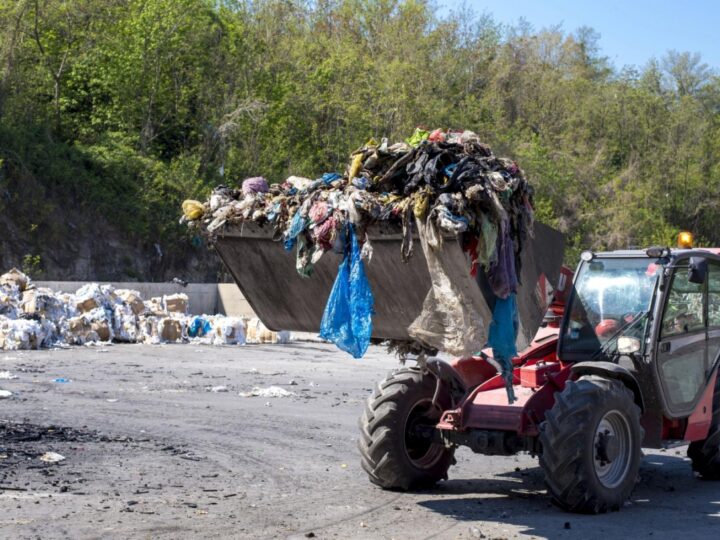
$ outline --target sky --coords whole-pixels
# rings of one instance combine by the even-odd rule
[[[644,66],[651,57],[661,58],[667,50],[699,52],[703,60],[716,72],[720,71],[720,0],[655,0],[629,0],[623,1],[607,0],[436,0],[442,11],[455,10],[464,4],[470,7],[478,14],[486,12],[497,22],[510,25],[517,23],[520,16],[524,18],[537,30],[550,27],[561,23],[563,31],[572,32],[582,26],[590,26],[600,34],[599,44],[603,54],[618,68],[628,65]]]

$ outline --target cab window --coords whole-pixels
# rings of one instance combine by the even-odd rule
[[[717,328],[720,327],[720,265],[711,262],[708,266],[708,326]]]
[[[667,303],[663,317],[661,338],[690,333],[705,328],[704,284],[691,283],[688,279],[688,271],[679,268],[674,274],[668,295]],[[718,289],[720,292],[720,281],[718,281]]]

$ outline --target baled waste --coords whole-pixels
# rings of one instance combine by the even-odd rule
[[[108,342],[137,343],[175,343],[190,342],[216,345],[254,343],[283,343],[291,339],[288,332],[271,332],[259,320],[219,315],[188,315],[189,302],[186,294],[176,294],[144,300],[138,291],[91,283],[83,286],[74,293],[55,292],[47,288],[37,288],[26,275],[14,268],[0,277],[0,350],[47,348],[68,345],[80,345]]]
[[[275,238],[287,251],[294,250],[296,271],[307,278],[324,254],[333,251],[343,256],[321,323],[321,335],[356,357],[362,357],[371,339],[373,306],[383,298],[375,298],[364,272],[364,264],[371,264],[373,249],[367,231],[372,224],[385,223],[401,228],[403,240],[398,256],[405,262],[413,255],[413,237],[417,234],[433,282],[418,318],[408,327],[408,333],[420,346],[463,356],[474,355],[490,344],[507,380],[511,377],[510,360],[516,353],[517,309],[515,300],[521,268],[521,253],[533,230],[533,190],[515,161],[497,157],[472,131],[418,130],[408,140],[393,144],[371,140],[352,154],[344,173],[330,172],[313,179],[290,175],[284,182],[271,184],[261,177],[248,178],[238,187],[218,186],[206,202],[185,200],[183,220],[214,237],[247,221],[272,229]],[[458,240],[467,256],[467,266],[460,271],[443,256],[449,238]],[[474,275],[482,286],[469,290],[457,286],[457,272]]]

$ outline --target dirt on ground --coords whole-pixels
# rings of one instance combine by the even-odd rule
[[[195,345],[82,347],[61,350],[0,353],[0,388],[13,394],[0,401],[0,538],[362,538],[366,539],[477,538],[716,538],[720,520],[720,484],[695,479],[682,447],[664,451],[647,451],[634,496],[621,511],[596,517],[565,514],[550,504],[536,459],[529,456],[487,457],[460,448],[449,479],[431,490],[411,493],[388,492],[371,485],[360,467],[356,446],[358,417],[373,385],[398,363],[377,346],[362,360],[355,360],[327,344],[296,343],[282,346],[204,347]],[[285,397],[240,396],[272,385],[291,394]]]

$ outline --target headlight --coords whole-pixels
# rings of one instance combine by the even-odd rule
[[[622,354],[631,354],[639,351],[641,343],[639,339],[637,338],[625,336],[618,337],[617,348],[618,352]]]

